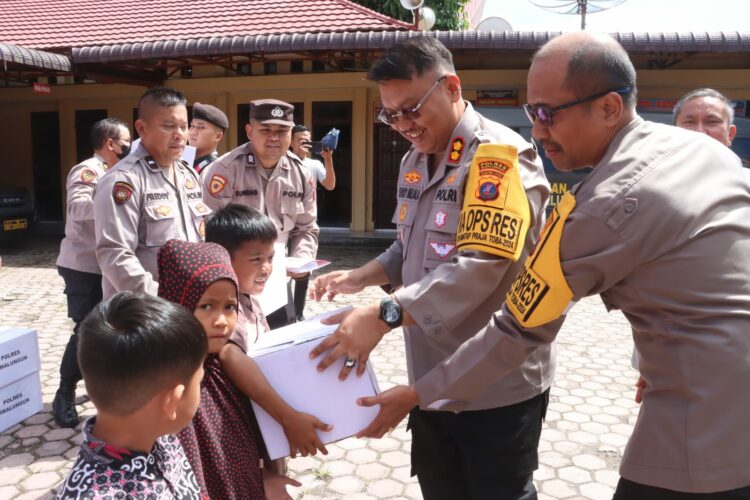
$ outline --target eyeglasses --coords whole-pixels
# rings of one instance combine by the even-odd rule
[[[386,125],[393,125],[402,119],[415,120],[420,117],[420,109],[441,81],[445,79],[448,75],[444,75],[437,79],[433,85],[417,104],[413,107],[403,109],[392,113],[383,108],[378,115],[378,119]]]
[[[553,115],[557,112],[584,103],[592,101],[613,92],[620,94],[629,94],[632,90],[629,86],[603,91],[581,99],[566,103],[552,108],[545,105],[538,105],[524,104],[523,108],[532,125],[538,121],[541,125],[548,127],[553,125]]]

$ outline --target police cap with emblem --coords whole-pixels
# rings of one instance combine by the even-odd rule
[[[283,101],[272,99],[253,100],[250,104],[250,119],[261,123],[282,125],[292,127],[295,125],[293,116],[294,106]]]
[[[198,119],[206,121],[226,131],[229,125],[227,117],[224,112],[214,106],[206,104],[202,104],[197,102],[193,106],[192,111],[194,119]]]

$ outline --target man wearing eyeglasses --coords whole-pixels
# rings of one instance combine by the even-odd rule
[[[70,169],[67,179],[67,192],[65,237],[62,241],[57,261],[58,273],[63,277],[68,308],[68,316],[74,321],[74,328],[63,355],[60,368],[60,384],[52,404],[54,421],[61,427],[75,427],[78,423],[78,416],[75,404],[75,389],[82,377],[77,360],[77,334],[80,323],[102,299],[102,273],[95,254],[95,242],[93,201],[94,191],[102,176],[121,159],[129,154],[131,139],[127,123],[115,118],[107,118],[94,123],[91,132],[91,144],[95,155]]]
[[[393,221],[398,225],[397,241],[378,258],[357,269],[331,273],[316,279],[311,290],[318,301],[324,294],[355,293],[367,286],[386,285],[394,293],[379,303],[357,308],[344,318],[337,331],[313,350],[315,356],[330,347],[334,350],[318,365],[322,370],[345,353],[348,358],[340,376],[345,378],[354,366],[362,374],[370,351],[386,332],[404,325],[409,378],[413,383],[454,352],[462,342],[488,321],[522,265],[521,255],[530,252],[541,228],[549,187],[534,147],[508,128],[482,117],[462,98],[461,83],[454,69],[450,52],[434,37],[418,37],[397,44],[372,66],[367,77],[377,83],[384,108],[380,118],[413,144],[403,159],[397,183],[398,199]],[[359,436],[382,437],[408,414],[412,437],[412,467],[426,499],[520,499],[537,498],[531,475],[537,467],[537,448],[553,374],[550,345],[530,352],[529,360],[508,378],[488,389],[461,413],[424,411],[411,402],[403,403],[408,393],[397,388],[360,402],[365,406],[381,405],[379,415]],[[468,246],[471,237],[482,241],[481,245]]]
[[[668,499],[672,500],[749,498],[750,494],[750,434],[747,430],[750,399],[747,383],[750,377],[750,187],[744,180],[739,158],[723,145],[705,135],[643,120],[636,113],[636,72],[624,49],[610,36],[580,32],[558,36],[537,51],[528,74],[527,110],[533,124],[532,135],[559,170],[592,169],[582,182],[556,206],[535,249],[493,319],[453,355],[415,383],[412,396],[415,403],[460,411],[527,360],[528,354],[553,341],[571,307],[581,298],[599,293],[608,309],[621,309],[631,324],[646,387],[636,425],[622,460],[615,500]]]

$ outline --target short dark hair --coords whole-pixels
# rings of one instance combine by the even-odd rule
[[[123,121],[116,118],[106,118],[96,122],[93,126],[90,135],[91,145],[94,150],[97,150],[102,148],[108,139],[119,139],[122,128],[128,129],[128,125]]]
[[[688,93],[681,97],[673,109],[673,123],[676,123],[679,114],[686,103],[694,99],[708,97],[717,99],[723,104],[725,116],[729,125],[734,125],[735,112],[731,100],[715,89],[709,88],[699,88]]]
[[[438,39],[432,36],[418,36],[401,41],[393,46],[379,59],[373,63],[367,74],[367,79],[376,82],[392,80],[410,80],[415,76],[420,76],[425,73],[437,69],[443,74],[455,73],[452,54]]]
[[[292,132],[292,136],[297,133],[306,132],[310,132],[310,131],[306,126],[302,125],[295,125],[292,129],[291,134]]]
[[[98,410],[126,417],[141,408],[160,391],[176,384],[189,382],[199,368],[207,352],[208,344],[204,329],[192,313],[181,306],[158,297],[130,292],[122,292],[98,304],[81,324],[79,331],[78,360],[88,394]]]
[[[636,71],[627,53],[621,45],[610,37],[603,36],[580,42],[571,52],[567,67],[565,84],[580,99],[607,90],[626,88],[630,89],[628,93],[621,92],[625,104],[631,107],[635,107],[637,100]],[[548,55],[547,47],[555,45],[547,43],[532,57],[532,64],[538,59]]]
[[[206,242],[216,243],[224,247],[229,253],[232,258],[236,250],[244,243],[248,241],[259,240],[265,242],[274,242],[278,235],[276,227],[270,218],[254,208],[241,204],[231,203],[213,213],[206,224],[206,232],[205,236]]]
[[[145,119],[145,111],[148,107],[155,106],[163,107],[186,106],[187,101],[184,95],[179,91],[175,89],[163,87],[157,87],[147,90],[140,98],[138,104],[138,114],[141,119]]]

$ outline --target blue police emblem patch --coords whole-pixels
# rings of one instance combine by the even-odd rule
[[[487,181],[480,184],[478,192],[478,197],[483,200],[494,200],[498,195],[498,187],[496,183],[489,181]]]

